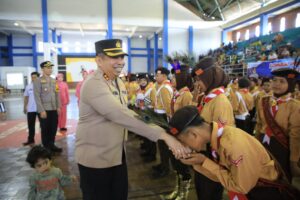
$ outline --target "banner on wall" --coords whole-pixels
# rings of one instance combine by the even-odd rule
[[[67,82],[77,82],[82,81],[82,70],[85,70],[89,72],[91,70],[95,70],[97,69],[97,65],[95,61],[95,58],[67,58],[69,57],[65,58],[66,64],[66,72],[67,72],[66,76]]]
[[[271,75],[271,71],[281,68],[293,68],[294,66],[294,59],[290,58],[291,59],[283,59],[272,61],[256,62],[248,63],[247,70],[249,75],[256,73],[260,76],[263,77],[270,77]],[[298,69],[297,69],[298,71],[300,70]]]

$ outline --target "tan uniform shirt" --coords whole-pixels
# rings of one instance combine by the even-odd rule
[[[93,168],[105,168],[120,165],[122,162],[122,152],[125,147],[126,136],[127,132],[126,129],[143,136],[153,141],[157,141],[164,130],[157,126],[150,126],[137,119],[135,113],[127,108],[127,92],[125,86],[121,80],[118,78],[119,91],[116,86],[115,81],[107,80],[103,77],[103,73],[101,69],[98,69],[93,75],[89,76],[83,84],[81,91],[81,100],[79,106],[79,119],[76,132],[75,157],[77,162],[82,165]]]
[[[40,113],[45,111],[56,110],[60,108],[60,104],[59,89],[55,79],[48,77],[42,76],[33,82],[34,92],[34,96],[37,107],[37,112]]]
[[[272,96],[273,94],[273,92],[271,91],[268,93],[267,93],[263,90],[259,92],[256,99],[255,106],[257,109],[258,105],[258,104],[262,97],[267,96]]]
[[[163,83],[159,85],[157,83],[156,88],[156,98],[155,111],[160,111],[164,110],[167,115],[167,116],[171,116],[171,102],[173,94],[172,88],[169,84],[169,82],[168,80]]]
[[[234,114],[235,116],[237,115],[239,116],[245,114],[243,113],[248,113],[249,115],[249,111],[250,111],[253,109],[254,105],[254,99],[252,95],[249,92],[242,89],[240,89],[237,91],[236,92],[232,98],[233,100],[231,101],[233,109]],[[240,96],[242,99],[240,99],[237,93],[237,92],[241,95]],[[243,101],[241,100],[243,99]],[[244,101],[244,103],[242,102]],[[243,104],[245,103],[245,105]]]
[[[151,108],[152,107],[154,108],[156,101],[156,91],[155,84],[151,82],[150,82],[146,88],[146,90],[145,94],[147,94],[147,91],[151,89],[150,95],[148,97],[148,94],[145,98],[151,99],[150,100],[151,104]]]
[[[220,94],[209,102],[205,104],[200,114],[204,119],[207,122],[217,121],[225,122],[227,126],[228,125],[234,126],[235,124],[234,116],[233,113],[233,109],[231,104],[225,94]]]
[[[133,105],[135,101],[136,95],[139,89],[140,89],[139,84],[135,81],[131,81],[133,82],[129,82],[127,87],[129,88],[127,88],[128,92],[128,99],[129,103]]]
[[[221,183],[227,190],[244,194],[247,194],[256,185],[259,178],[266,179],[272,181],[276,180],[278,176],[278,172],[276,170],[274,162],[260,142],[248,134],[241,130],[230,126],[225,126],[220,141],[219,147],[217,146],[218,130],[218,125],[214,121],[211,142],[212,148],[216,150],[219,156],[219,162],[217,163],[208,158],[206,158],[202,165],[195,165],[194,168],[197,171],[206,175],[210,174],[208,177]],[[206,170],[204,174],[203,169]]]
[[[179,95],[176,99],[175,103],[174,104],[174,112],[175,112],[179,109],[185,106],[191,105],[194,103],[192,102],[193,96],[190,91],[189,92],[187,87],[185,87],[183,88],[179,91]]]
[[[283,129],[284,133],[286,133],[289,138],[290,152],[290,161],[293,161],[298,162],[300,157],[300,105],[298,101],[294,99],[292,99],[287,102],[279,104],[277,113],[275,117],[275,120],[279,126]],[[265,134],[266,128],[267,128],[267,124],[265,118],[262,103],[262,98],[258,104],[257,113],[256,136],[258,139],[260,136],[260,134]],[[270,97],[270,106],[271,106],[274,100]],[[283,97],[281,97],[282,99],[287,98],[287,96]]]

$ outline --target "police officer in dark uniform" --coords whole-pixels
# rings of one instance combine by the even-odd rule
[[[52,152],[62,152],[62,148],[57,147],[55,144],[55,138],[57,130],[58,120],[58,115],[60,106],[59,93],[58,85],[56,84],[56,80],[50,77],[52,73],[52,68],[54,65],[49,61],[45,61],[40,64],[41,70],[42,68],[43,75],[37,79],[34,83],[34,95],[37,106],[37,111],[40,117],[41,131],[42,143],[45,148]]]

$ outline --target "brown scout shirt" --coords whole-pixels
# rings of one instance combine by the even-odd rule
[[[193,96],[190,91],[189,92],[187,87],[185,87],[179,90],[179,95],[176,99],[176,100],[174,104],[174,112],[175,112],[179,109],[185,106],[191,105],[194,103],[192,102]]]
[[[227,123],[225,124],[228,125],[233,126],[235,125],[235,121],[234,119],[232,106],[225,94],[220,94],[209,102],[205,104],[200,114],[204,119],[205,121],[211,123],[209,122],[215,121],[219,122],[219,121]]]
[[[256,185],[259,178],[266,179],[272,181],[276,180],[278,176],[278,172],[276,170],[274,162],[260,142],[253,137],[241,130],[230,126],[224,126],[223,133],[220,139],[219,147],[217,147],[218,137],[218,124],[214,121],[211,140],[211,147],[216,150],[219,156],[219,161],[218,163],[208,158],[206,158],[202,165],[195,165],[193,166],[195,170],[203,174],[212,180],[220,182],[227,190],[239,193],[246,194]]]
[[[173,94],[172,89],[168,80],[165,81],[165,82],[159,85],[157,83],[156,88],[156,99],[155,110],[164,110],[167,115],[167,116],[171,116],[171,102]]]
[[[284,131],[285,135],[286,133],[289,138],[290,154],[290,161],[298,162],[300,157],[300,106],[299,101],[295,100],[296,99],[292,99],[287,102],[279,104],[277,113],[275,117],[275,120],[278,124]],[[258,104],[257,113],[257,122],[255,130],[256,130],[256,137],[259,138],[261,134],[265,134],[265,131],[267,127],[267,125],[264,114],[262,103],[262,98]],[[270,98],[270,106],[271,106],[273,102],[275,97],[271,97],[273,98]],[[286,99],[290,95],[286,95],[286,96],[280,98],[282,99]]]
[[[244,101],[246,106],[246,109],[241,99],[240,101],[236,93],[235,92],[233,98],[232,96],[232,101],[231,101],[233,109],[234,115],[240,115],[244,113],[248,112],[252,110],[254,106],[254,99],[252,95],[246,90],[242,89],[240,89],[236,92],[239,92]]]

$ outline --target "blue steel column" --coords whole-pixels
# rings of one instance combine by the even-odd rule
[[[47,6],[47,0],[42,0],[42,13],[43,29],[43,40],[44,44],[45,42],[47,43],[49,42],[48,27],[48,21]]]
[[[107,35],[107,39],[111,39],[113,38],[112,29],[112,0],[107,0],[107,18],[108,28]]]
[[[42,14],[43,30],[43,43],[46,44],[44,43],[49,43],[49,36],[48,29],[49,31],[48,25],[48,21],[47,4],[47,0],[41,0],[42,2]],[[46,60],[49,55],[46,55],[48,52],[49,51],[45,48],[45,44],[44,47],[44,53],[43,51],[44,58],[45,60],[45,56],[46,56]]]
[[[37,58],[37,45],[36,38],[36,34],[32,35],[32,47],[33,61],[33,65],[36,70],[37,71],[38,71]]]
[[[154,73],[156,69],[157,69],[158,65],[158,35],[156,32],[154,35],[154,49],[153,53],[154,63]]]
[[[56,33],[56,29],[53,29],[52,32],[52,41],[55,45],[56,41],[56,36],[57,38]]]
[[[146,43],[147,47],[147,73],[149,73],[151,68],[151,48],[150,41],[151,40],[147,39],[147,45]]]
[[[163,66],[167,68],[168,67],[168,63],[165,61],[164,57],[168,55],[168,0],[164,0],[163,3]]]
[[[57,36],[58,44],[62,44],[62,35],[59,35]],[[58,54],[61,55],[62,53],[62,48],[58,48]]]
[[[128,51],[127,49],[128,55],[128,73],[131,73],[131,61],[132,63],[131,58],[132,60],[131,55],[131,38],[127,37],[127,45]]]
[[[193,26],[189,26],[189,35],[188,33],[189,37],[189,54],[192,55],[193,53]]]
[[[7,36],[7,40],[8,52],[8,64],[11,66],[13,66],[14,62],[13,64],[13,38],[12,34],[11,34]]]
[[[260,36],[262,36],[268,34],[268,15],[266,14],[261,14],[260,17]]]

